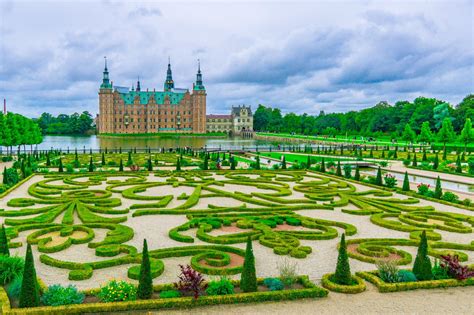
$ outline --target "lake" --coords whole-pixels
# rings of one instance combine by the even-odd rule
[[[242,146],[251,147],[269,145],[270,142],[263,140],[257,140],[237,137],[227,138],[193,137],[158,137],[154,136],[132,137],[98,137],[94,135],[92,136],[44,136],[42,143],[38,145],[38,150],[44,150],[53,148],[66,150],[68,148],[72,150],[86,148],[86,150],[91,149],[96,150],[100,148],[106,148],[110,149],[119,148],[125,149],[132,148],[143,149],[148,147],[155,148],[167,148],[186,147],[199,148],[207,146],[207,148],[238,149],[242,148]]]

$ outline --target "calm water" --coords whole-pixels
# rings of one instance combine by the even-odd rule
[[[261,140],[247,139],[237,137],[231,138],[217,138],[195,137],[172,137],[168,138],[164,137],[98,137],[94,135],[81,137],[75,136],[45,136],[42,143],[38,145],[38,149],[42,150],[54,148],[60,148],[64,150],[68,148],[72,150],[76,149],[93,149],[105,148],[112,149],[121,147],[123,149],[132,148],[143,149],[149,147],[154,148],[187,147],[199,148],[207,146],[207,148],[240,149],[244,146],[251,147],[269,145],[269,142]]]

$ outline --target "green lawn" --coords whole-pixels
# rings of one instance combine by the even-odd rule
[[[282,153],[280,152],[261,152],[260,155],[264,157],[268,157],[276,159],[281,160],[281,156],[284,155],[287,162],[293,163],[297,162],[298,163],[306,163],[307,161],[307,156],[309,155],[303,154]],[[329,157],[325,156],[324,159],[326,162],[333,161],[339,161],[355,160],[349,158]],[[321,161],[323,157],[319,156],[311,155],[311,162],[314,163],[319,162]]]

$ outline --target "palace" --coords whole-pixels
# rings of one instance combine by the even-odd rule
[[[175,88],[172,76],[171,66],[169,62],[163,91],[157,91],[141,90],[140,81],[138,80],[136,88],[114,86],[112,81],[110,81],[107,66],[106,60],[103,75],[103,80],[99,92],[99,114],[96,120],[99,134],[117,134],[150,133],[206,133],[206,94],[199,63],[195,82],[191,93],[188,89]]]
[[[207,132],[223,132],[228,133],[232,135],[242,135],[253,132],[253,115],[250,106],[241,105],[237,106],[232,106],[231,113],[230,115],[219,115],[211,114],[206,116],[207,124]]]

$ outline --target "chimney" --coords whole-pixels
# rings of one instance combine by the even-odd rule
[[[6,116],[7,113],[6,106],[6,100],[4,97],[4,107],[3,112]]]

